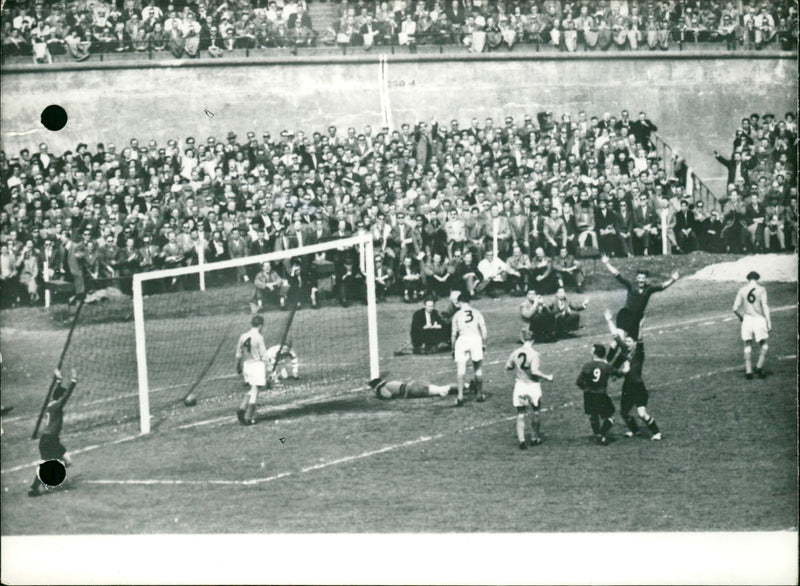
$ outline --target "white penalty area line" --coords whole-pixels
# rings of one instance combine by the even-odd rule
[[[100,448],[107,447],[124,443],[143,437],[140,433],[136,435],[128,436],[113,441],[100,444],[91,445],[74,450],[70,450],[67,452],[71,455],[86,453]],[[24,469],[31,468],[38,466],[41,461],[37,461],[30,463],[24,464],[9,468],[0,470],[1,474],[9,473],[19,471]]]
[[[464,434],[483,428],[515,420],[518,415],[512,415],[476,424],[450,432],[444,432],[429,436],[422,436],[418,438],[349,456],[305,467],[295,471],[284,472],[266,477],[240,480],[211,479],[207,480],[155,479],[100,479],[83,481],[87,484],[127,486],[136,485],[146,486],[159,485],[211,485],[250,486],[264,484],[288,477],[300,475],[319,470],[368,458],[374,456],[438,440],[450,435]],[[672,385],[742,369],[742,365],[723,368],[671,381],[667,384]],[[542,408],[540,412],[545,413],[553,410],[575,406],[577,401],[570,401],[550,408]],[[781,361],[798,358],[793,355],[782,355],[773,359]]]

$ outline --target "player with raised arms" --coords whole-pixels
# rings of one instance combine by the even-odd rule
[[[485,401],[485,396],[482,391],[482,363],[487,332],[484,319],[480,311],[471,307],[469,303],[469,293],[461,292],[459,296],[453,299],[454,303],[458,309],[453,317],[452,324],[451,344],[453,349],[453,356],[457,366],[457,373],[458,395],[456,401],[456,406],[463,406],[464,380],[466,374],[467,362],[471,360],[474,371],[473,390],[476,394],[478,403]]]
[[[607,351],[605,346],[601,344],[593,344],[592,359],[584,365],[576,381],[577,386],[584,391],[584,411],[590,418],[590,423],[596,442],[602,445],[609,445],[608,435],[613,425],[614,406],[607,392],[608,379],[613,369],[606,360]]]
[[[520,449],[526,449],[528,445],[525,440],[525,422],[526,406],[530,406],[532,411],[531,418],[531,436],[530,445],[534,446],[542,443],[540,432],[540,404],[542,394],[540,380],[552,381],[554,376],[545,374],[539,370],[540,362],[539,354],[532,346],[533,333],[528,330],[522,333],[524,341],[522,346],[513,351],[505,365],[506,370],[515,370],[516,380],[513,395],[513,405],[517,411],[516,431]]]
[[[243,375],[244,380],[250,387],[237,412],[237,418],[242,425],[251,425],[255,423],[255,410],[259,390],[267,385],[267,350],[260,330],[265,320],[261,315],[254,315],[251,320],[251,328],[239,337],[236,348],[237,372]]]
[[[642,377],[643,361],[643,344],[641,340],[635,341],[623,330],[615,326],[611,311],[606,309],[604,315],[612,336],[612,341],[607,352],[606,359],[612,369],[612,373],[623,377],[622,392],[620,402],[620,413],[628,428],[623,436],[629,438],[639,433],[639,427],[631,411],[635,408],[638,415],[647,426],[651,434],[651,440],[657,441],[662,439],[662,435],[656,421],[647,411],[647,405],[649,397],[647,389]],[[627,312],[624,307],[619,313]]]
[[[650,285],[648,281],[649,271],[642,269],[637,270],[635,285],[620,275],[619,271],[610,264],[608,255],[603,255],[600,260],[607,269],[627,290],[625,308],[629,311],[624,314],[620,313],[617,317],[617,326],[623,329],[635,340],[639,339],[639,330],[649,298],[653,293],[662,291],[676,282],[680,274],[675,270],[668,280],[658,285]],[[620,318],[620,314],[628,318],[624,320]]]
[[[47,405],[44,418],[44,429],[39,440],[39,450],[42,461],[58,460],[62,462],[65,468],[72,463],[67,450],[60,440],[60,434],[63,424],[64,406],[71,396],[77,384],[77,375],[75,369],[71,370],[70,384],[65,388],[62,384],[62,376],[60,370],[56,369],[54,375],[56,386],[51,399]],[[38,471],[28,492],[28,496],[35,497],[40,496],[48,487],[40,480]]]
[[[380,378],[374,378],[369,383],[370,387],[374,389],[377,397],[380,399],[412,398],[439,397],[445,397],[449,394],[457,392],[457,385],[435,385],[428,382],[416,380],[407,381],[391,380],[387,380]]]
[[[740,289],[737,293],[733,307],[733,311],[741,321],[741,338],[744,343],[745,377],[749,379],[753,378],[752,358],[753,338],[760,344],[760,354],[756,365],[755,372],[762,379],[766,377],[764,365],[768,348],[768,334],[771,329],[771,322],[770,311],[768,306],[766,289],[758,283],[760,276],[757,272],[753,271],[746,276],[748,283]]]

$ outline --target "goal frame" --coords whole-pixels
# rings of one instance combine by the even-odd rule
[[[143,435],[151,432],[150,418],[149,390],[144,313],[143,283],[154,280],[196,274],[200,276],[201,290],[203,290],[205,272],[223,269],[283,260],[289,258],[355,246],[360,246],[361,271],[365,274],[367,306],[367,326],[369,357],[369,379],[377,378],[380,372],[377,315],[377,301],[375,287],[374,256],[374,246],[371,234],[362,230],[359,234],[349,237],[286,250],[209,263],[205,263],[202,246],[198,248],[198,264],[194,265],[134,274],[132,282],[132,293],[140,420],[140,433]]]

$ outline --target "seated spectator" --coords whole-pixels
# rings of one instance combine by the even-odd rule
[[[410,335],[414,354],[430,353],[441,350],[449,350],[450,342],[450,329],[435,308],[435,301],[431,298],[427,298],[424,303],[424,307],[414,312],[412,319]]]
[[[554,293],[558,285],[558,274],[553,269],[553,264],[551,259],[546,256],[542,247],[535,248],[535,255],[531,260],[531,286],[535,287],[538,292],[545,294]]]
[[[541,295],[538,295],[534,289],[530,289],[526,294],[526,299],[520,304],[520,315],[524,324],[521,333],[521,339],[526,337],[526,332],[530,332],[535,342],[551,341],[555,333],[555,318]]]
[[[429,262],[423,263],[423,277],[427,293],[435,299],[439,297],[446,297],[452,288],[452,279],[453,267],[443,259],[441,253],[435,252]]]
[[[774,248],[774,244],[777,242],[777,250],[780,251],[786,250],[784,229],[785,223],[783,210],[779,203],[777,198],[771,198],[765,209],[765,224],[763,233],[764,245],[764,250],[768,252]]]
[[[510,292],[515,295],[524,295],[529,286],[531,263],[529,256],[523,252],[519,244],[514,244],[511,255],[505,260],[508,267],[508,276],[510,288]]]
[[[376,254],[375,259],[375,285],[377,301],[385,301],[387,292],[394,286],[393,272],[391,268],[386,266],[383,259],[384,257],[379,254]]]
[[[340,304],[344,307],[349,307],[354,300],[365,300],[366,296],[365,278],[357,263],[354,262],[352,255],[347,255],[344,259],[337,277],[337,294]]]
[[[750,202],[745,205],[743,220],[747,227],[749,235],[749,241],[753,249],[757,252],[763,251],[764,245],[765,212],[759,200],[759,195],[753,192],[750,197]]]
[[[251,313],[256,313],[262,311],[271,303],[278,302],[281,309],[286,309],[286,297],[289,290],[289,286],[286,280],[281,277],[273,268],[271,262],[263,262],[261,271],[256,276],[254,280],[254,292],[250,305]]]
[[[483,259],[478,264],[477,268],[481,275],[481,281],[477,288],[479,292],[485,291],[493,298],[497,297],[499,291],[504,291],[508,289],[507,277],[510,270],[507,264],[499,258],[494,255],[493,251],[487,250]]]
[[[580,317],[579,312],[584,310],[588,305],[588,299],[584,300],[580,305],[571,304],[568,300],[565,290],[560,287],[556,293],[556,297],[550,308],[550,310],[554,318],[554,334],[557,339],[571,335],[580,328]]]
[[[562,247],[559,251],[559,255],[553,260],[553,269],[558,276],[559,286],[563,288],[567,284],[574,284],[577,292],[582,292],[585,278],[583,267],[568,251],[566,247]]]
[[[597,229],[599,237],[599,249],[602,254],[615,255],[618,253],[618,236],[615,225],[616,221],[616,217],[613,211],[608,208],[608,200],[603,197],[601,197],[598,203],[598,208],[595,213],[595,225]]]
[[[423,289],[422,276],[419,269],[417,261],[412,259],[409,255],[403,259],[397,274],[398,281],[402,291],[404,302],[409,303],[416,301],[423,293]]]
[[[598,239],[595,230],[595,219],[594,212],[591,207],[591,203],[587,201],[582,201],[575,216],[576,225],[578,232],[578,245],[582,248],[586,247],[586,240],[591,237],[591,246],[598,249]]]
[[[688,253],[692,252],[698,248],[697,227],[694,213],[690,208],[688,200],[683,199],[680,203],[680,209],[675,215],[673,229],[679,252]]]

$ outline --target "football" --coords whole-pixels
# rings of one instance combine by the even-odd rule
[[[183,401],[185,405],[189,407],[194,406],[197,404],[197,400],[195,396],[192,394],[185,396],[184,401]]]

